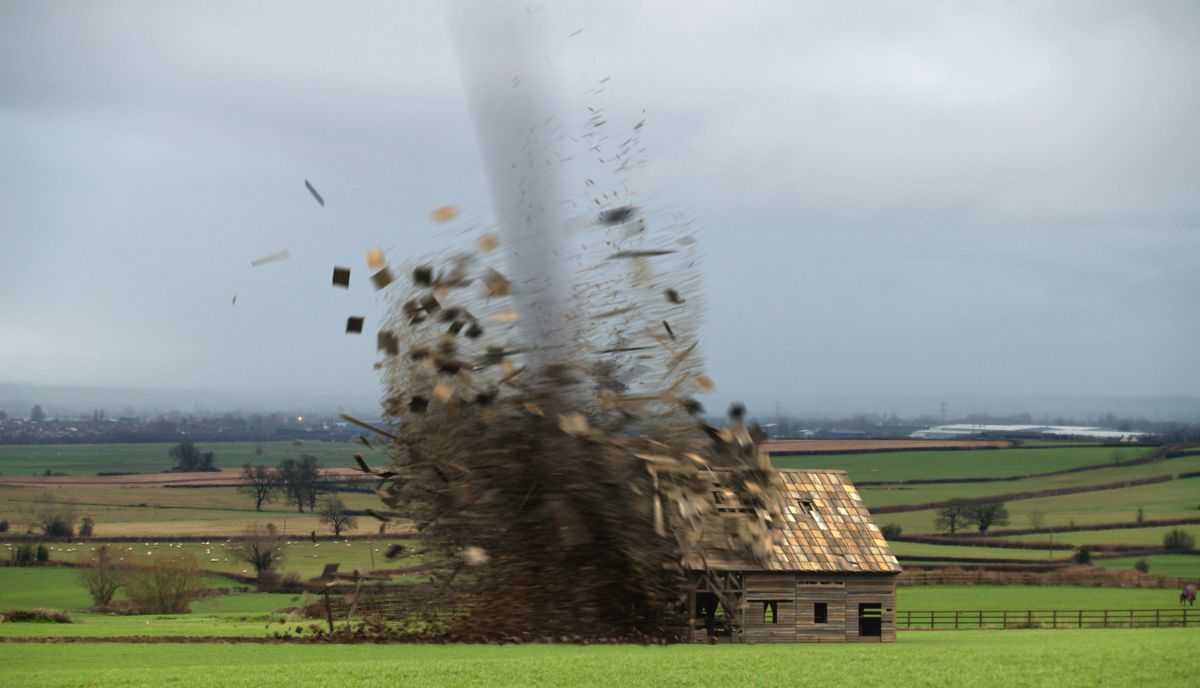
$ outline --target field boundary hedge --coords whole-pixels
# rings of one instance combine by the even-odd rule
[[[966,506],[994,502],[1012,501],[1116,489],[1152,484],[1173,480],[1171,473],[1139,479],[1090,485],[1013,493],[1008,493],[976,498],[945,500],[916,504],[907,504],[883,506],[870,509],[873,515],[937,509],[958,505]]]

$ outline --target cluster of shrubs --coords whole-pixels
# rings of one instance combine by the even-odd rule
[[[158,559],[152,563],[132,565],[121,562],[106,545],[99,548],[88,564],[79,570],[78,579],[87,590],[97,608],[118,613],[139,613],[171,614],[188,612],[191,601],[203,595],[203,572],[199,560],[190,554]],[[113,603],[114,594],[123,589],[129,604]]]
[[[18,610],[13,610],[7,611],[0,619],[9,622],[40,622],[63,623],[73,623],[73,621],[67,612],[59,610],[43,608],[34,608],[36,609]]]
[[[11,555],[13,563],[18,566],[31,564],[37,562],[45,562],[49,560],[49,549],[43,544],[39,544],[35,546],[31,543],[21,543],[12,548]]]

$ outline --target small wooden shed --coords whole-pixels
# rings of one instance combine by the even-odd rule
[[[694,642],[886,642],[895,640],[895,588],[901,568],[844,470],[780,469],[786,496],[784,519],[765,565],[722,558],[727,549],[716,547],[689,558],[689,641]],[[711,529],[715,538],[736,531],[736,518],[747,518],[741,505],[724,503],[720,494],[713,492],[720,521]]]

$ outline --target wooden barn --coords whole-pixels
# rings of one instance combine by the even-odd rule
[[[779,472],[786,489],[785,519],[765,566],[721,556],[728,550],[717,546],[689,559],[689,641],[694,642],[886,642],[895,640],[895,588],[900,566],[844,471],[783,469]],[[736,522],[747,510],[713,492],[720,521],[711,528],[714,539],[736,531]]]

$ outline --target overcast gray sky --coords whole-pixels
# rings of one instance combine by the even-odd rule
[[[1200,3],[802,3],[591,3],[567,6],[532,1],[515,7],[537,13],[562,106],[584,123],[587,106],[599,103],[622,122],[644,118],[649,161],[632,181],[664,207],[691,211],[700,222],[709,309],[704,344],[721,403],[731,398],[808,413],[844,404],[868,410],[934,413],[940,398],[1194,394],[1200,387]],[[429,209],[452,202],[484,223],[492,216],[487,178],[459,63],[481,59],[437,3],[0,2],[0,381],[339,395],[358,398],[375,393],[374,339],[341,333],[348,312],[378,319],[384,309],[364,286],[363,250],[381,244],[397,262],[439,246]],[[333,264],[358,267],[356,290],[328,288]],[[250,260],[286,248],[291,259],[253,269]],[[308,177],[328,200],[321,209],[303,189]]]

